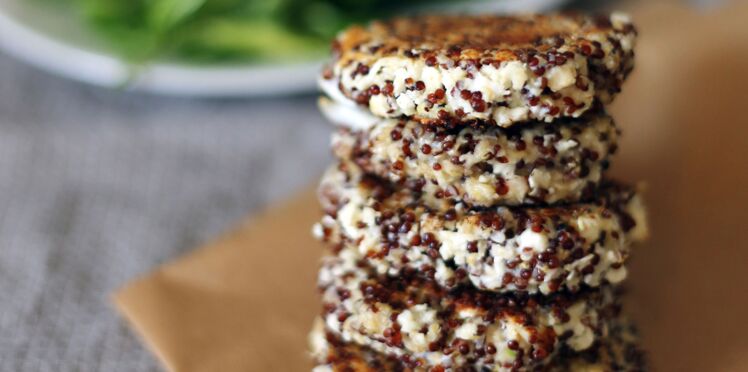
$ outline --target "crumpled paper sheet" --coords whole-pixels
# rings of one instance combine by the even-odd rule
[[[647,180],[652,234],[651,242],[636,249],[630,271],[628,310],[639,323],[654,371],[727,371],[748,370],[748,300],[746,222],[748,204],[748,4],[735,3],[720,11],[698,13],[668,4],[650,4],[632,10],[641,32],[636,70],[611,110],[625,134],[612,173],[627,180]],[[113,296],[116,306],[168,369],[180,372],[215,371],[307,371],[311,365],[306,355],[306,332],[319,309],[314,282],[321,248],[310,236],[310,227],[321,213],[311,190],[243,224],[212,243],[129,284]]]

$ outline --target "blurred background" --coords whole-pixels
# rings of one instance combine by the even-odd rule
[[[605,10],[620,9],[636,11],[652,3],[645,1],[485,0],[479,1],[297,0],[0,0],[0,371],[157,371],[161,368],[112,309],[108,297],[113,290],[226,230],[237,220],[312,184],[330,161],[328,142],[330,128],[316,111],[315,75],[327,54],[328,41],[342,26],[376,17],[420,11],[545,11],[557,9]],[[669,191],[659,180],[667,170],[653,166],[647,151],[637,152],[636,145],[652,149],[671,139],[671,132],[654,133],[653,125],[639,120],[660,118],[648,111],[623,110],[613,107],[627,135],[620,161],[613,166],[630,179],[655,179],[652,194]],[[638,94],[625,90],[620,99],[630,107],[646,102],[654,106],[662,86],[650,86],[645,79],[669,66],[657,65],[659,48],[644,48],[637,66]],[[716,14],[730,2],[717,0],[677,1],[692,13]],[[660,256],[635,268],[635,275],[654,277],[669,258]],[[672,288],[638,283],[646,300]],[[642,29],[644,40],[656,31],[657,17],[650,17]],[[658,208],[665,204],[654,204],[655,227],[667,227]],[[731,165],[741,173],[748,171],[742,162]],[[736,277],[741,268],[725,260]],[[667,331],[676,331],[680,325],[664,323]],[[717,84],[709,92],[727,94]],[[669,208],[677,208],[677,201],[670,200]],[[739,187],[729,192],[744,194]],[[683,103],[669,105],[674,111]]]

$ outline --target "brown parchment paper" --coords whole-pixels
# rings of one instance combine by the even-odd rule
[[[647,2],[632,9],[641,32],[636,70],[610,111],[625,132],[620,152],[612,165],[618,178],[647,181],[652,233],[651,242],[636,249],[630,272],[628,310],[639,323],[655,371],[748,371],[748,158],[748,3],[735,3],[727,9],[699,14],[667,4]],[[115,305],[169,371],[305,371],[311,366],[306,357],[306,332],[319,309],[314,283],[321,247],[310,238],[310,227],[320,212],[311,190],[244,223],[218,240],[129,284],[114,295]]]
[[[315,314],[319,312],[315,286],[317,265],[321,250],[311,237],[311,226],[319,213],[313,192],[309,191],[294,198],[283,205],[248,220],[212,243],[131,283],[115,294],[114,299],[117,307],[169,371],[297,371],[309,369],[305,338]]]

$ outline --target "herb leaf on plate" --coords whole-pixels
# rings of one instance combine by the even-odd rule
[[[143,63],[156,59],[174,59],[193,63],[272,62],[289,62],[319,58],[327,53],[329,41],[340,30],[348,25],[410,11],[418,4],[430,4],[449,0],[412,0],[407,2],[394,0],[61,0],[69,3],[84,22],[120,56],[133,63]]]

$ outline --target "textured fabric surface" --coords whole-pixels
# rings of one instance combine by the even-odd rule
[[[315,181],[328,162],[328,127],[317,112],[314,96],[276,100],[188,100],[115,92],[85,86],[55,78],[0,55],[0,274],[0,371],[158,371],[161,367],[116,314],[109,301],[109,294],[124,283],[191,249],[233,225],[240,218]]]

